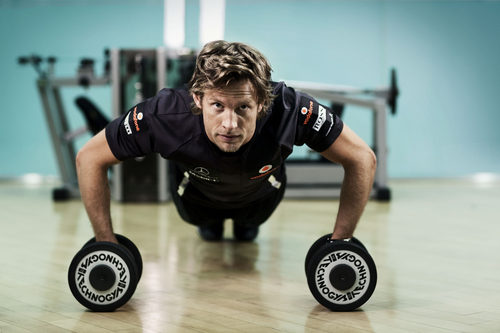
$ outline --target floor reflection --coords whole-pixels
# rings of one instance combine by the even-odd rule
[[[333,312],[319,304],[310,311],[305,327],[313,329],[320,329],[326,332],[348,332],[360,330],[368,332],[375,332],[370,322],[370,320],[367,314],[363,309],[359,309],[349,312]]]

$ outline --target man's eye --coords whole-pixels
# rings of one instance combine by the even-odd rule
[[[213,103],[213,106],[218,109],[222,108],[222,104],[218,103]]]
[[[240,108],[240,110],[244,111],[248,110],[249,107],[246,105],[241,105]]]

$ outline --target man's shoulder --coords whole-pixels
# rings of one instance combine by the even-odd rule
[[[274,95],[277,97],[279,97],[285,94],[286,90],[289,89],[285,83],[286,82],[281,81],[277,82],[278,81],[271,81],[271,86],[273,91],[273,95]]]
[[[158,116],[179,115],[187,115],[191,114],[191,105],[193,101],[189,93],[186,89],[178,89],[164,88],[158,92],[155,102],[155,108]]]
[[[292,88],[287,86],[285,82],[281,81],[277,82],[272,81],[271,84],[273,91],[274,98],[268,113],[270,117],[271,116],[278,117],[282,117],[295,109],[296,99],[297,95],[296,91]]]
[[[168,137],[171,142],[183,142],[188,138],[190,138],[201,131],[200,116],[194,115],[191,110],[192,99],[186,89],[178,89],[164,88],[158,92],[156,96],[148,101],[147,106],[148,112],[148,121],[152,127],[152,132],[157,138]]]

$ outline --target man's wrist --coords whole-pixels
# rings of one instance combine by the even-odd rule
[[[112,231],[110,232],[101,232],[95,233],[95,237],[96,241],[100,241],[98,242],[104,241],[116,243],[118,243],[118,242],[114,233]]]

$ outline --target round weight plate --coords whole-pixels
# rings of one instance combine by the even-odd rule
[[[305,270],[307,270],[308,264],[310,260],[314,253],[316,253],[318,249],[329,241],[333,233],[329,233],[329,234],[324,235],[317,239],[311,246],[307,253],[305,260]]]
[[[112,311],[125,304],[132,296],[137,285],[137,278],[135,264],[129,254],[120,246],[116,244],[108,242],[97,242],[86,246],[77,253],[71,262],[68,273],[68,282],[72,293],[77,300],[84,306],[94,311]],[[94,269],[102,269],[103,264],[112,270],[116,278],[111,287],[103,291],[98,290],[92,286],[90,276]]]
[[[119,243],[125,246],[130,252],[134,258],[137,270],[137,281],[138,283],[142,275],[143,265],[142,257],[137,247],[131,240],[124,236],[119,234],[115,234],[116,237]],[[89,244],[94,243],[95,241],[95,237],[94,237],[88,241],[84,244],[83,248]]]
[[[363,248],[366,252],[367,251],[366,246],[365,248],[364,244],[360,243],[362,242],[357,239],[358,238],[352,237],[350,241],[354,244],[359,246]]]
[[[138,283],[142,275],[143,265],[142,257],[139,250],[135,244],[129,239],[123,235],[117,234],[116,236],[119,243],[125,246],[130,252],[133,255],[137,270],[136,269],[137,275],[137,281]]]
[[[329,309],[335,311],[351,311],[363,305],[371,296],[375,288],[377,279],[377,274],[375,264],[369,253],[359,247],[348,242],[343,242],[339,241],[326,244],[317,251],[312,257],[306,270],[306,274],[310,291],[318,302]],[[351,287],[344,290],[340,290],[334,287],[335,281],[332,283],[332,271],[341,265],[345,265],[351,268],[355,273],[355,280]]]
[[[311,258],[316,251],[323,245],[329,241],[330,241],[332,234],[333,233],[329,233],[322,236],[315,241],[308,251],[308,252],[305,259],[305,269],[307,270],[308,263]],[[352,237],[350,241],[354,244],[355,244],[362,247],[365,251],[367,251],[366,247],[356,238]]]

